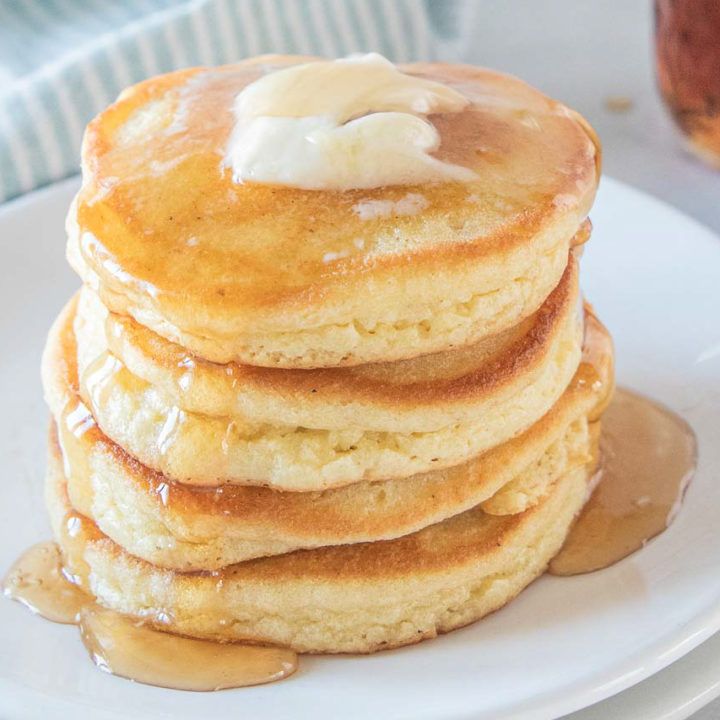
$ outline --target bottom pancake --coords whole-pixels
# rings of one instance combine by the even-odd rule
[[[131,555],[100,532],[92,521],[76,512],[69,503],[60,449],[51,441],[47,481],[47,500],[54,532],[64,554],[68,572],[105,607],[142,619],[160,629],[194,637],[216,640],[276,644],[311,653],[368,652],[413,643],[468,624],[503,606],[546,569],[549,560],[558,552],[575,517],[587,498],[590,465],[561,476],[538,504],[522,513],[505,517],[487,515],[479,507],[412,534],[394,540],[298,551],[274,557],[252,560],[210,573],[184,573],[161,569]]]

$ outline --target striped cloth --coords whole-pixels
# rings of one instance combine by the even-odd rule
[[[188,66],[219,64],[262,53],[275,52],[340,56],[355,52],[377,51],[397,62],[435,59],[440,45],[452,38],[454,2],[439,0],[0,0],[0,202],[77,172],[83,128],[90,119],[113,100],[122,88],[152,75]]]

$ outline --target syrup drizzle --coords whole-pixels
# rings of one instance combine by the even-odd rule
[[[695,471],[697,459],[696,439],[692,430],[678,415],[651,400],[626,389],[619,389],[603,416],[600,446],[601,472],[599,484],[578,518],[561,551],[550,563],[549,572],[556,575],[574,575],[599,570],[615,563],[641,548],[670,525],[680,508],[685,490]]]
[[[82,640],[90,655],[100,669],[125,678],[156,686],[193,691],[211,691],[266,683],[282,679],[293,673],[297,667],[297,656],[293,651],[285,649],[214,642],[183,637],[153,630],[136,621],[96,605],[88,605],[81,610],[79,624]]]

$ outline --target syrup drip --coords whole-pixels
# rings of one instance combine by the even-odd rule
[[[113,385],[132,387],[134,389],[145,384],[143,381],[133,377],[127,370],[121,361],[108,352],[104,352],[89,364],[83,374],[83,380],[95,409],[112,404]],[[176,441],[186,417],[185,412],[178,406],[172,405],[167,411],[156,442],[159,455],[166,455]],[[189,385],[192,379],[189,375],[185,382]],[[226,454],[226,442],[222,447]],[[90,419],[93,425],[92,415]]]
[[[641,548],[670,525],[679,510],[685,490],[696,468],[697,450],[695,435],[690,427],[672,411],[644,397],[625,389],[617,391],[602,419],[602,432],[600,444],[601,474],[599,483],[570,533],[563,548],[550,564],[549,573],[557,575],[573,575],[599,570],[615,563]]]
[[[82,589],[68,580],[62,569],[62,556],[56,543],[48,541],[33,546],[18,559],[4,579],[2,585],[5,596],[18,601],[35,613],[54,622],[79,625],[82,640],[95,664],[104,671],[145,684],[184,690],[209,691],[268,683],[288,677],[297,669],[297,655],[289,649],[251,646],[234,643],[219,643],[188,638],[154,630],[140,622],[98,606]]]
[[[288,649],[220,643],[182,637],[157,631],[112,611],[92,605],[81,610],[79,625],[83,642],[94,661],[102,670],[146,684],[183,690],[208,691],[261,684],[282,679],[293,673],[297,667],[297,655]]]
[[[4,579],[2,584],[4,596],[18,601],[34,613],[54,622],[68,624],[76,623],[81,609],[88,601],[87,595],[78,587],[70,582],[63,574],[60,554],[57,544],[51,541],[45,541],[32,546],[15,562]]]

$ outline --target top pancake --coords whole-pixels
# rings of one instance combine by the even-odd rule
[[[597,182],[597,150],[592,131],[580,117],[514,78],[467,66],[420,64],[403,67],[404,72],[437,80],[457,89],[471,101],[466,111],[429,116],[442,138],[436,157],[474,169],[478,180],[333,192],[234,182],[221,160],[233,125],[232,101],[240,90],[263,74],[308,58],[272,56],[214,69],[189,69],[149,80],[128,90],[88,126],[83,149],[83,187],[69,217],[69,255],[75,268],[100,294],[106,305],[212,361],[283,367],[335,366],[412,357],[468,344],[512,326],[536,311],[562,276],[572,239],[591,206]]]

